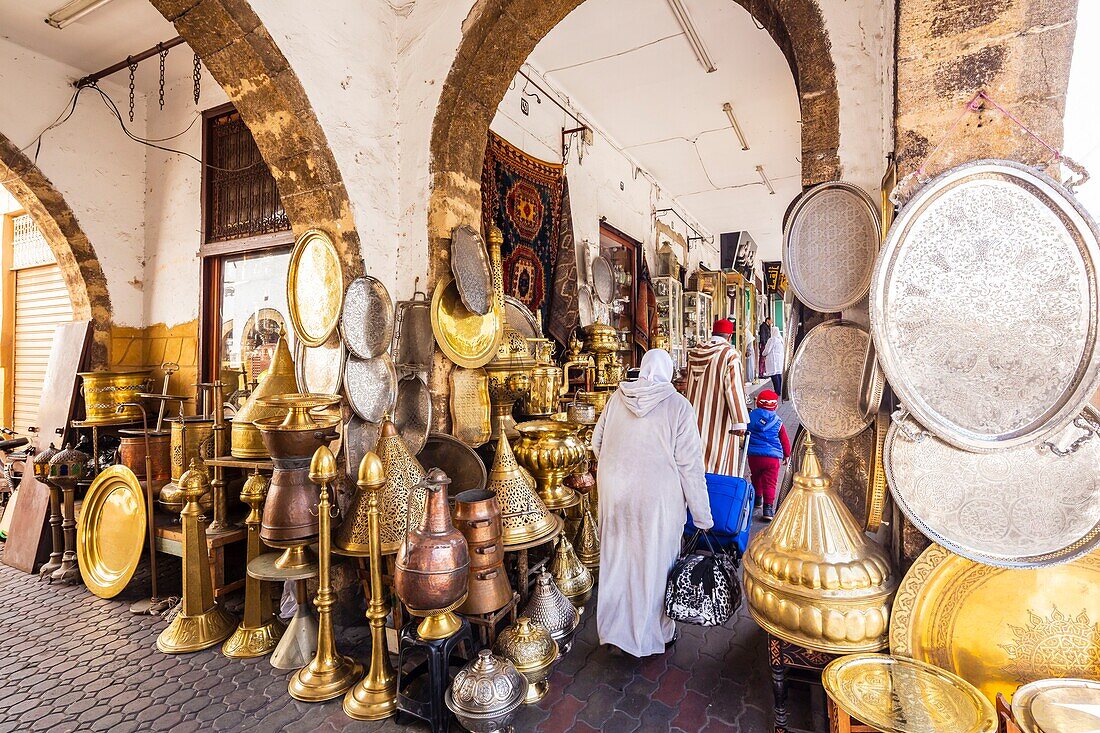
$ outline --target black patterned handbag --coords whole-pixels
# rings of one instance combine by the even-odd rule
[[[716,550],[705,532],[697,531],[688,543],[669,574],[665,595],[665,613],[675,621],[703,626],[720,626],[741,606],[742,596],[737,576],[738,558],[720,547]],[[708,549],[704,552],[698,549],[700,535],[705,541]]]

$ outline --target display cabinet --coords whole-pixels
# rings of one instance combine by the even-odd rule
[[[706,293],[695,291],[686,291],[684,295],[684,308],[683,317],[684,343],[685,349],[690,349],[706,341],[709,337],[714,318],[712,297]]]
[[[684,334],[684,311],[682,286],[678,280],[671,277],[658,277],[653,280],[656,300],[657,321],[662,333],[667,336],[670,354],[677,369],[686,368],[686,356]]]

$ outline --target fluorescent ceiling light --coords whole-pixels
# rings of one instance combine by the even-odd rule
[[[716,67],[711,58],[703,40],[697,29],[682,0],[667,0],[669,6],[687,38],[699,61],[707,73],[716,72]]]
[[[741,149],[745,151],[749,150],[749,146],[737,120],[734,113],[732,106],[729,102],[724,102],[722,109],[726,114],[737,137],[741,145]]]
[[[110,2],[110,0],[73,0],[62,7],[48,15],[45,19],[46,23],[56,28],[61,29]]]
[[[776,192],[770,180],[766,174],[762,165],[757,165],[756,170],[760,177],[763,184],[767,188],[770,195],[775,195]]]

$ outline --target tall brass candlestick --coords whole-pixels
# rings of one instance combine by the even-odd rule
[[[212,405],[214,452],[215,456],[221,457],[229,454],[229,447],[227,439],[228,429],[224,416],[223,397],[223,384],[219,379],[210,384]],[[228,521],[227,512],[227,499],[225,489],[224,469],[220,466],[213,466],[211,485],[213,490],[213,519],[208,528],[209,532],[220,533],[231,530],[234,526]]]
[[[330,572],[331,550],[331,504],[329,496],[329,483],[339,475],[336,460],[328,446],[320,446],[314,454],[310,467],[309,479],[320,486],[318,509],[319,529],[319,585],[315,603],[318,613],[318,635],[317,652],[309,664],[294,674],[289,684],[289,694],[296,699],[308,702],[319,702],[334,698],[347,692],[363,674],[362,665],[349,657],[339,654],[335,645],[331,612],[335,599],[332,592]]]
[[[224,643],[222,650],[224,655],[231,658],[248,658],[264,656],[275,648],[285,630],[285,626],[274,613],[270,589],[264,581],[246,574],[244,616],[235,633]],[[241,498],[251,509],[245,521],[247,528],[247,562],[251,562],[263,552],[263,545],[259,537],[261,518],[260,510],[267,495],[268,480],[256,470],[246,481],[241,490]]]
[[[373,452],[367,452],[359,467],[357,485],[368,497],[368,526],[371,581],[371,595],[366,615],[371,627],[372,646],[370,666],[366,676],[346,694],[343,704],[344,711],[349,717],[359,720],[377,720],[392,716],[396,711],[396,675],[390,660],[386,642],[385,621],[390,611],[383,588],[380,515],[380,496],[386,485],[385,473],[380,457]]]

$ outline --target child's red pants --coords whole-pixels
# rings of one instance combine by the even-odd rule
[[[749,455],[748,460],[752,483],[756,492],[757,496],[762,496],[765,504],[775,505],[781,462],[778,458],[766,456],[755,456]]]

